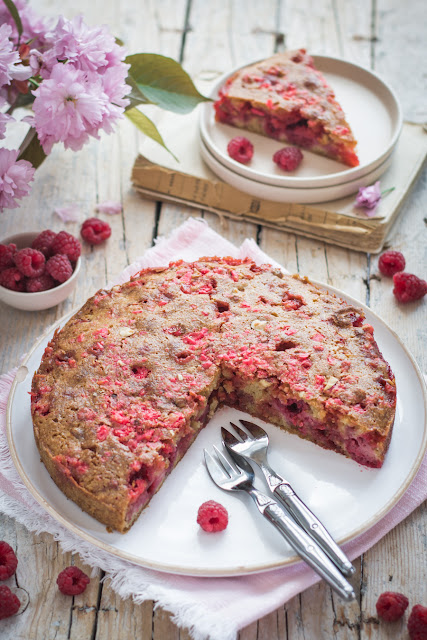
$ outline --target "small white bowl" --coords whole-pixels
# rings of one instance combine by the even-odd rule
[[[5,303],[20,310],[31,311],[35,311],[47,309],[56,306],[70,295],[76,284],[81,265],[81,258],[79,257],[71,277],[66,281],[51,289],[44,291],[32,293],[14,291],[0,286],[0,300]],[[1,240],[0,244],[6,244],[15,243],[18,249],[29,247],[35,238],[39,235],[40,231],[28,232],[13,235]]]

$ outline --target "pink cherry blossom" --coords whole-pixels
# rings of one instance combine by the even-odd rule
[[[97,137],[99,128],[103,125],[103,121],[108,111],[108,96],[104,93],[101,81],[96,75],[89,77],[84,71],[77,69],[72,65],[58,63],[53,68],[49,79],[44,80],[37,90],[33,91],[35,98],[33,105],[35,116],[35,126],[40,141],[46,154],[50,152],[54,143],[63,142],[65,147],[77,151],[88,141],[90,135]]]
[[[358,207],[362,207],[366,209],[366,215],[371,216],[375,215],[375,211],[381,199],[381,194],[380,183],[378,180],[375,184],[367,187],[362,187],[360,188],[356,198],[356,202]]]
[[[13,49],[14,45],[10,38],[12,31],[12,27],[7,24],[2,24],[0,27],[0,87],[4,85],[10,84],[13,79],[23,80],[28,79],[31,75],[31,69],[20,64],[21,60],[17,51]]]
[[[37,15],[25,0],[15,0],[14,3],[20,16],[23,30],[20,40],[15,22],[5,4],[0,1],[0,24],[8,24],[12,30],[10,38],[16,46],[18,41],[23,42],[27,42],[31,41],[32,47],[44,47],[46,33],[50,28],[52,20],[43,18]]]
[[[0,148],[0,211],[6,208],[13,209],[20,205],[15,201],[25,196],[29,193],[30,187],[29,183],[33,180],[35,170],[31,163],[25,160],[21,160],[17,161],[18,150],[12,150]]]
[[[96,71],[101,74],[109,67],[118,65],[125,55],[124,49],[118,45],[106,26],[90,27],[84,23],[83,16],[79,15],[70,21],[61,16],[55,28],[47,34],[46,39],[51,46],[44,56],[44,68],[50,69],[59,60],[66,60],[73,63],[75,67],[84,71]]]

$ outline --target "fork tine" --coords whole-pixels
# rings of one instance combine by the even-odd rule
[[[239,436],[242,442],[245,442],[251,439],[246,432],[235,424],[231,422],[230,423],[233,428],[234,428],[236,432]],[[241,420],[240,422],[244,423],[242,422],[245,422]]]
[[[229,431],[223,427],[221,427],[221,432],[222,440],[227,444],[231,446],[234,445],[239,444],[240,441]],[[236,428],[234,424],[232,422],[231,425],[235,428]]]
[[[241,419],[240,421],[253,437],[258,438],[264,437],[267,435],[266,431],[256,424],[248,421],[246,420]]]
[[[213,449],[214,448],[220,461],[222,464],[226,472],[229,474],[230,478],[242,475],[242,471],[236,466],[230,463],[228,459],[221,453],[215,445],[214,445]]]
[[[218,484],[229,481],[229,477],[224,471],[220,465],[205,448],[204,450],[204,454],[206,466],[210,476],[215,483]]]

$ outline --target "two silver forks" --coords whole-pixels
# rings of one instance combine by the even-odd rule
[[[351,576],[354,572],[354,568],[322,524],[294,492],[291,485],[287,482],[270,467],[267,461],[268,436],[262,428],[253,423],[241,420],[247,431],[243,430],[231,423],[240,440],[224,428],[221,429],[223,442],[233,461],[231,462],[214,446],[217,460],[205,449],[205,460],[208,471],[213,481],[221,488],[227,491],[245,491],[251,496],[261,514],[274,525],[298,555],[310,566],[346,601],[352,601],[355,597],[354,589],[343,575]],[[261,469],[273,494],[279,499],[280,505],[275,499],[260,492],[253,485],[254,473],[248,460],[258,465]]]

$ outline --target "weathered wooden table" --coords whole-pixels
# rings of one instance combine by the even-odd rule
[[[406,120],[426,121],[425,80],[425,4],[423,0],[358,0],[281,0],[145,0],[64,1],[36,0],[32,4],[37,11],[54,17],[59,11],[69,17],[83,11],[89,24],[108,23],[115,34],[125,41],[129,52],[157,52],[179,59],[194,79],[214,77],[249,59],[259,59],[285,47],[305,46],[316,53],[340,56],[378,71],[394,88],[401,99]],[[0,343],[3,372],[14,366],[45,328],[83,301],[152,245],[154,237],[168,233],[191,215],[200,215],[231,241],[239,243],[246,237],[254,238],[266,252],[293,271],[297,271],[337,287],[368,304],[387,321],[413,353],[423,371],[427,370],[425,350],[426,327],[425,302],[404,307],[395,304],[389,282],[377,278],[377,258],[246,223],[220,221],[215,215],[142,200],[130,187],[131,168],[138,151],[138,135],[127,120],[116,134],[91,143],[78,153],[64,152],[57,148],[37,172],[32,193],[19,210],[3,212],[0,223],[2,237],[24,229],[63,228],[62,222],[52,214],[55,207],[77,202],[86,217],[92,216],[95,203],[105,200],[122,200],[123,215],[109,218],[114,233],[106,245],[93,249],[85,247],[79,285],[72,298],[50,311],[29,313],[17,311],[0,303]],[[188,631],[178,629],[164,610],[153,611],[153,602],[138,605],[118,599],[99,571],[84,594],[73,599],[58,596],[55,580],[59,571],[71,563],[70,554],[64,554],[49,534],[35,536],[14,521],[0,516],[0,539],[7,539],[19,552],[20,562],[16,576],[17,583],[28,591],[30,603],[25,611],[10,623],[0,622],[0,635],[3,640],[131,640],[189,639]],[[279,609],[240,632],[240,640],[330,639],[407,638],[406,625],[379,625],[374,604],[383,590],[404,591],[412,602],[427,605],[426,567],[427,563],[427,506],[423,505],[357,561],[357,602],[344,606],[323,583],[307,590]],[[426,216],[423,200],[427,193],[425,172],[410,195],[390,238],[390,245],[406,254],[408,270],[426,276]],[[70,232],[78,233],[78,224],[66,226]]]

